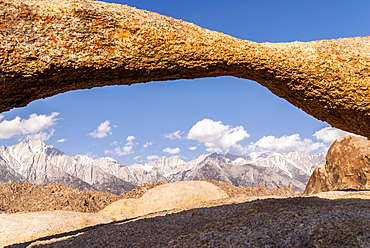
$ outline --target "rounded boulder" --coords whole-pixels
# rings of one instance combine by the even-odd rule
[[[109,216],[113,218],[118,221],[136,217],[135,214],[136,203],[139,199],[121,199],[109,205],[99,212],[99,214]]]
[[[136,207],[135,214],[138,216],[161,211],[174,209],[186,207],[198,204],[204,202],[208,201],[221,199],[230,197],[226,193],[218,187],[210,183],[202,181],[183,181],[162,185],[154,188],[145,193],[137,202]]]

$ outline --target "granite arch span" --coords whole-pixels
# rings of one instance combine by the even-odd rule
[[[144,82],[224,76],[232,76],[253,80],[266,87],[276,95],[285,99],[309,114],[338,128],[368,137],[370,137],[370,37],[360,37],[308,42],[278,43],[258,43],[237,39],[224,34],[204,29],[196,25],[147,11],[121,5],[89,0],[60,0],[56,1],[26,0],[18,1],[0,0],[0,112],[27,105],[31,101],[55,95],[66,91],[111,85],[127,85]]]

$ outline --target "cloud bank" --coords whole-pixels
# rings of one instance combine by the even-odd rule
[[[326,127],[316,132],[312,135],[316,140],[308,138],[301,138],[299,134],[285,135],[280,137],[270,136],[265,136],[255,142],[251,142],[249,145],[244,146],[238,143],[239,142],[250,137],[247,131],[241,126],[233,127],[228,125],[224,125],[221,121],[216,121],[208,119],[204,119],[197,122],[188,132],[187,138],[191,140],[195,140],[205,145],[208,152],[227,152],[231,149],[242,154],[246,154],[255,151],[268,151],[284,153],[295,151],[311,153],[314,152],[323,152],[327,150],[329,145],[342,136],[352,134],[332,127]],[[196,146],[188,148],[191,150],[195,150]]]
[[[2,120],[0,123],[0,139],[10,139],[16,137],[23,139],[31,139],[40,138],[44,140],[48,140],[54,133],[54,129],[48,130],[50,131],[45,131],[56,124],[58,119],[56,118],[60,113],[54,112],[49,115],[39,115],[35,113],[30,115],[28,119],[23,119],[17,116],[12,120],[3,120],[5,119],[3,115],[0,116],[0,120]]]
[[[345,135],[354,135],[354,134],[338,129],[331,127],[326,127],[316,132],[312,135],[318,140],[320,140],[324,142],[325,143],[332,143],[337,139]]]
[[[256,142],[251,144],[248,148],[252,151],[261,151],[265,150],[270,151],[274,151],[282,153],[286,153],[294,151],[306,152],[308,153],[325,147],[324,143],[318,142],[314,142],[310,139],[301,139],[300,134],[294,134],[289,136],[283,136],[279,138],[272,136],[265,136]]]
[[[242,126],[233,127],[228,125],[224,125],[221,121],[215,121],[208,119],[204,119],[199,121],[190,129],[188,133],[187,138],[191,140],[196,140],[204,144],[207,148],[206,150],[210,152],[217,152],[228,151],[232,148],[239,150],[240,145],[236,143],[251,136],[246,132]]]

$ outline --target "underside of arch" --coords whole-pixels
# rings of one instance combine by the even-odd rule
[[[370,138],[370,37],[360,37],[309,42],[275,43],[258,43],[237,39],[227,35],[202,28],[193,24],[132,7],[89,0],[62,0],[58,1],[26,0],[20,1],[0,0],[0,112],[24,106],[34,100],[44,98],[68,91],[110,85],[127,85],[144,82],[224,76],[232,76],[253,80],[266,87],[276,95],[285,99],[309,114],[338,128],[365,136]]]

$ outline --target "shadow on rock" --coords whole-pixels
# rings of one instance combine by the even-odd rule
[[[35,241],[11,246],[9,247],[198,247],[202,246],[215,247],[231,246],[236,247],[259,247],[263,246],[280,247],[321,247],[326,245],[330,247],[370,247],[370,231],[368,227],[370,223],[370,201],[361,199],[338,199],[332,200],[313,197],[299,197],[297,198],[273,199],[258,200],[250,202],[205,208],[199,208],[177,213],[167,212],[167,215],[141,219],[134,221],[129,220],[90,227],[76,231],[40,239]]]

